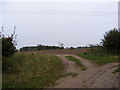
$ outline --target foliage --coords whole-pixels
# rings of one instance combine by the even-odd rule
[[[39,44],[38,47],[37,45],[38,50],[45,50],[58,49],[64,49],[64,47],[52,46],[47,46]]]
[[[102,38],[103,46],[103,47],[109,51],[110,51],[114,53],[120,53],[120,31],[116,29],[112,29],[114,30],[110,30],[110,31],[105,33],[104,38],[103,40]]]
[[[8,58],[8,60],[9,70],[5,73],[3,73],[3,88],[42,88],[50,85],[54,85],[56,80],[61,77],[62,73],[63,69],[64,71],[64,66],[61,61],[57,56],[51,55],[42,55],[38,53],[27,53],[27,54],[20,52],[22,53],[17,53],[13,56]],[[10,65],[13,64],[15,65]],[[67,75],[62,75],[65,76]]]
[[[74,47],[70,47],[69,49],[76,49]]]
[[[14,45],[12,41],[12,38],[10,37],[3,37],[2,40],[2,56],[4,57],[8,57],[14,54],[16,50],[16,47]]]
[[[5,71],[10,70],[8,69],[12,66],[14,66],[15,61],[11,60],[12,61],[7,60],[7,58],[13,55],[16,51],[16,47],[15,47],[17,43],[16,41],[17,37],[16,39],[17,35],[15,35],[15,28],[17,27],[14,27],[14,31],[12,35],[11,33],[11,36],[4,36],[6,35],[2,33],[4,32],[1,32],[2,34],[1,33],[2,45],[2,69],[4,73]],[[3,27],[2,26],[2,31],[3,31]]]
[[[79,66],[81,70],[86,70],[86,68],[80,61],[80,60],[72,56],[66,56],[67,59],[71,61],[73,61]]]
[[[15,35],[15,28],[14,26],[14,30],[13,34],[10,35],[12,36],[6,36],[2,33],[1,37],[2,39],[2,55],[3,59],[4,57],[8,57],[12,55],[16,52],[16,46],[15,48],[17,41],[16,43],[16,39],[17,35]],[[3,31],[3,26],[2,29]]]

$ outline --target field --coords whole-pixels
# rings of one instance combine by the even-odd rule
[[[79,52],[87,52],[90,51],[91,49],[82,49],[82,50],[79,50],[79,49],[71,49],[70,51],[69,49],[58,49],[58,50],[41,50],[41,51],[34,51],[40,54],[53,54],[53,55],[58,55],[58,54],[73,54],[76,55],[77,53],[79,53]],[[22,52],[22,53],[27,54],[34,52],[33,50],[32,52],[29,51]],[[19,52],[18,52],[19,53]],[[21,53],[21,52],[20,52]]]
[[[67,88],[78,88],[87,87],[85,88],[93,87],[106,87],[110,88],[111,86],[118,87],[117,85],[114,85],[113,86],[114,82],[115,82],[117,83],[117,77],[118,77],[116,73],[114,74],[111,72],[117,72],[119,71],[119,67],[117,70],[117,67],[118,57],[113,55],[107,56],[106,54],[104,57],[97,54],[91,54],[90,51],[92,50],[88,49],[83,49],[81,50],[48,50],[28,52],[18,52],[13,56],[7,59],[6,58],[7,63],[5,63],[7,72],[3,72],[3,88],[45,88],[49,87],[62,88],[60,87]],[[114,78],[113,81],[111,80],[109,81],[107,80],[111,78]],[[99,86],[96,85],[95,82],[97,83],[98,81],[99,85]],[[104,80],[106,81],[102,84],[100,83],[104,81]],[[101,66],[96,66],[98,64]],[[108,75],[107,77],[106,79],[106,75]],[[113,83],[108,83],[111,82],[113,82]],[[72,85],[75,84],[75,86]],[[70,81],[72,80],[73,82]],[[97,71],[97,75],[96,73]]]

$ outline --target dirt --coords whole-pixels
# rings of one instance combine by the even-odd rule
[[[74,73],[78,73],[80,69],[78,69],[80,68],[75,65],[75,62],[70,61],[67,59],[66,59],[64,54],[60,54],[62,55],[55,55],[59,57],[60,57],[62,61],[65,66],[65,68],[64,73],[68,73],[73,72]]]
[[[99,66],[92,62],[88,60],[81,57],[75,56],[77,55],[69,54],[60,54],[56,55],[59,56],[63,62],[65,66],[65,70],[64,73],[73,72],[79,74],[75,77],[71,77],[71,76],[64,78],[61,79],[56,82],[57,83],[59,83],[55,86],[51,88],[118,88],[118,73],[111,73],[115,70],[113,69],[116,69],[118,65],[118,63],[112,63],[101,66]],[[84,71],[82,71],[80,70],[73,61],[70,61],[65,58],[65,56],[70,55],[75,57],[79,59],[83,65],[88,69]]]

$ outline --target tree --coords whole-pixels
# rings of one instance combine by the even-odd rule
[[[8,57],[12,55],[16,52],[16,47],[15,47],[17,44],[16,40],[17,38],[16,39],[17,35],[15,33],[16,26],[15,28],[14,26],[14,30],[13,34],[9,35],[11,36],[6,36],[1,32],[2,46],[2,57]],[[3,32],[3,28],[2,26],[2,30]]]
[[[69,49],[76,49],[74,47],[70,47]]]
[[[102,38],[103,47],[109,51],[113,52],[114,53],[119,53],[120,51],[120,31],[114,28],[115,29],[111,30],[110,31],[105,33],[104,38],[103,40]]]
[[[2,56],[4,57],[8,57],[14,54],[14,53],[16,49],[13,43],[12,42],[12,38],[11,37],[5,38],[6,37],[2,38]]]

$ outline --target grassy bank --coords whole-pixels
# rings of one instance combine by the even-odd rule
[[[78,53],[77,55],[85,58],[89,60],[93,61],[98,64],[101,65],[108,64],[106,63],[118,62],[119,61],[118,57],[119,56],[112,53],[109,53],[100,48],[95,48],[97,49],[91,49],[91,51],[84,53],[86,52],[82,53]]]
[[[7,67],[8,65],[9,67],[8,71],[3,73],[3,88],[42,88],[47,86],[54,85],[56,80],[60,78],[62,75],[62,71],[64,70],[64,66],[61,61],[57,56],[51,55],[43,55],[36,53],[25,54],[21,53],[18,53],[13,56],[7,59],[8,62],[6,63]]]
[[[72,56],[65,56],[68,60],[73,61],[78,65],[76,66],[79,66],[81,70],[86,70],[86,68],[80,61],[80,60]]]

